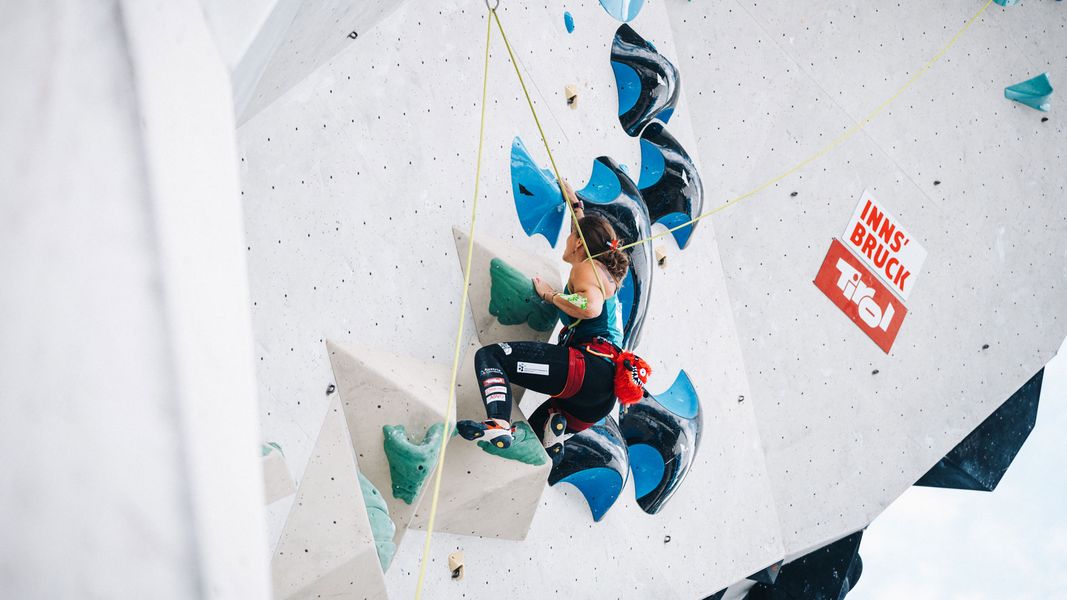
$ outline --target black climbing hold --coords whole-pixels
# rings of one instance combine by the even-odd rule
[[[669,535],[665,535],[664,540],[664,542],[665,544],[670,542],[671,540],[671,536]]]
[[[935,180],[933,183],[933,185],[937,186],[941,184],[941,181],[939,180]]]
[[[519,184],[519,190],[521,194],[528,196],[532,196],[535,195],[531,191],[521,184]]]
[[[990,345],[988,344],[983,344],[982,349],[984,350],[989,349]]]
[[[876,375],[880,372],[879,371],[878,369],[874,369],[872,372],[872,375]]]
[[[1049,117],[1043,117],[1041,120],[1041,122],[1047,122],[1049,119]]]
[[[358,37],[358,33],[355,31],[351,31],[353,32],[349,33],[347,37],[348,37],[351,39],[355,39]]]
[[[739,395],[738,398],[738,403],[740,403],[744,401],[744,395]]]
[[[326,390],[326,394],[329,395],[335,392],[336,388],[334,384],[329,384]]]
[[[798,194],[798,192],[796,191],[792,191],[790,195],[792,197],[796,197]]]

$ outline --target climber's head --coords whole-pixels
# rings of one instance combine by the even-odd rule
[[[619,248],[624,242],[618,239],[616,233],[608,220],[597,214],[587,214],[578,221],[581,232],[589,246],[590,254],[597,256],[596,260],[605,265],[616,280],[620,281],[625,277],[629,261],[627,254]],[[572,220],[572,228],[564,249],[563,259],[567,262],[577,264],[587,258],[587,253],[578,232],[573,226]]]

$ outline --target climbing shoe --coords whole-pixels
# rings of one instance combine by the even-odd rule
[[[509,448],[513,441],[515,428],[506,421],[498,419],[491,419],[480,422],[469,420],[462,420],[457,422],[456,427],[460,436],[467,440],[477,440],[482,439],[494,446],[501,449]]]
[[[562,459],[564,450],[564,441],[571,435],[565,434],[567,421],[565,416],[558,412],[552,411],[549,415],[544,427],[543,445],[554,466],[558,464]]]

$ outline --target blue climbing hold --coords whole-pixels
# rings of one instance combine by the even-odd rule
[[[611,49],[610,59],[615,76],[619,98],[619,117],[620,123],[629,136],[637,136],[643,127],[656,117],[666,123],[673,113],[680,95],[680,76],[676,67],[656,50],[654,46],[643,38],[627,24],[618,28]]]
[[[1019,0],[994,0],[995,3],[1001,6],[1009,7],[1017,4]]]
[[[644,0],[600,0],[600,3],[607,13],[619,21],[628,22],[636,17],[643,7]]]
[[[637,72],[631,67],[623,63],[612,61],[611,64],[616,80],[619,102],[618,115],[623,115],[629,111],[636,105],[641,93],[641,79]]]
[[[569,11],[564,12],[564,23],[568,33],[572,33],[574,30],[574,21],[573,17]]]
[[[631,470],[634,474],[635,490],[635,497],[642,497],[652,492],[658,483],[662,480],[665,469],[664,459],[659,451],[647,444],[636,444],[628,448]]]
[[[641,133],[641,152],[642,160],[641,175],[638,185],[652,221],[660,223],[670,229],[688,222],[701,213],[703,205],[703,189],[702,182],[694,163],[680,143],[668,133],[663,123],[654,120]],[[671,232],[680,248],[685,249],[697,224],[693,223]]]
[[[566,210],[561,191],[551,170],[538,168],[520,138],[515,137],[511,152],[511,173],[513,194],[520,223],[528,237],[539,233],[555,248]]]
[[[625,445],[618,425],[612,417],[608,416],[589,428],[574,435],[566,441],[563,457],[553,468],[548,479],[549,484],[568,483],[576,487],[587,501],[594,521],[599,521],[616,501],[625,485],[629,472],[629,463]]]
[[[699,399],[690,379],[683,369],[669,390],[659,395],[648,395],[637,403],[620,408],[620,430],[625,440],[634,477],[635,493],[639,506],[649,514],[656,514],[680,486],[693,463],[701,439],[702,423]]]
[[[1050,111],[1050,100],[1053,88],[1046,72],[1038,76],[1023,82],[1005,88],[1004,97],[1045,112]]]

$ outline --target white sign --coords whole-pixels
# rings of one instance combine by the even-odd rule
[[[928,252],[902,225],[897,218],[880,205],[869,191],[865,191],[843,235],[844,244],[901,298],[906,300],[914,286]]]

